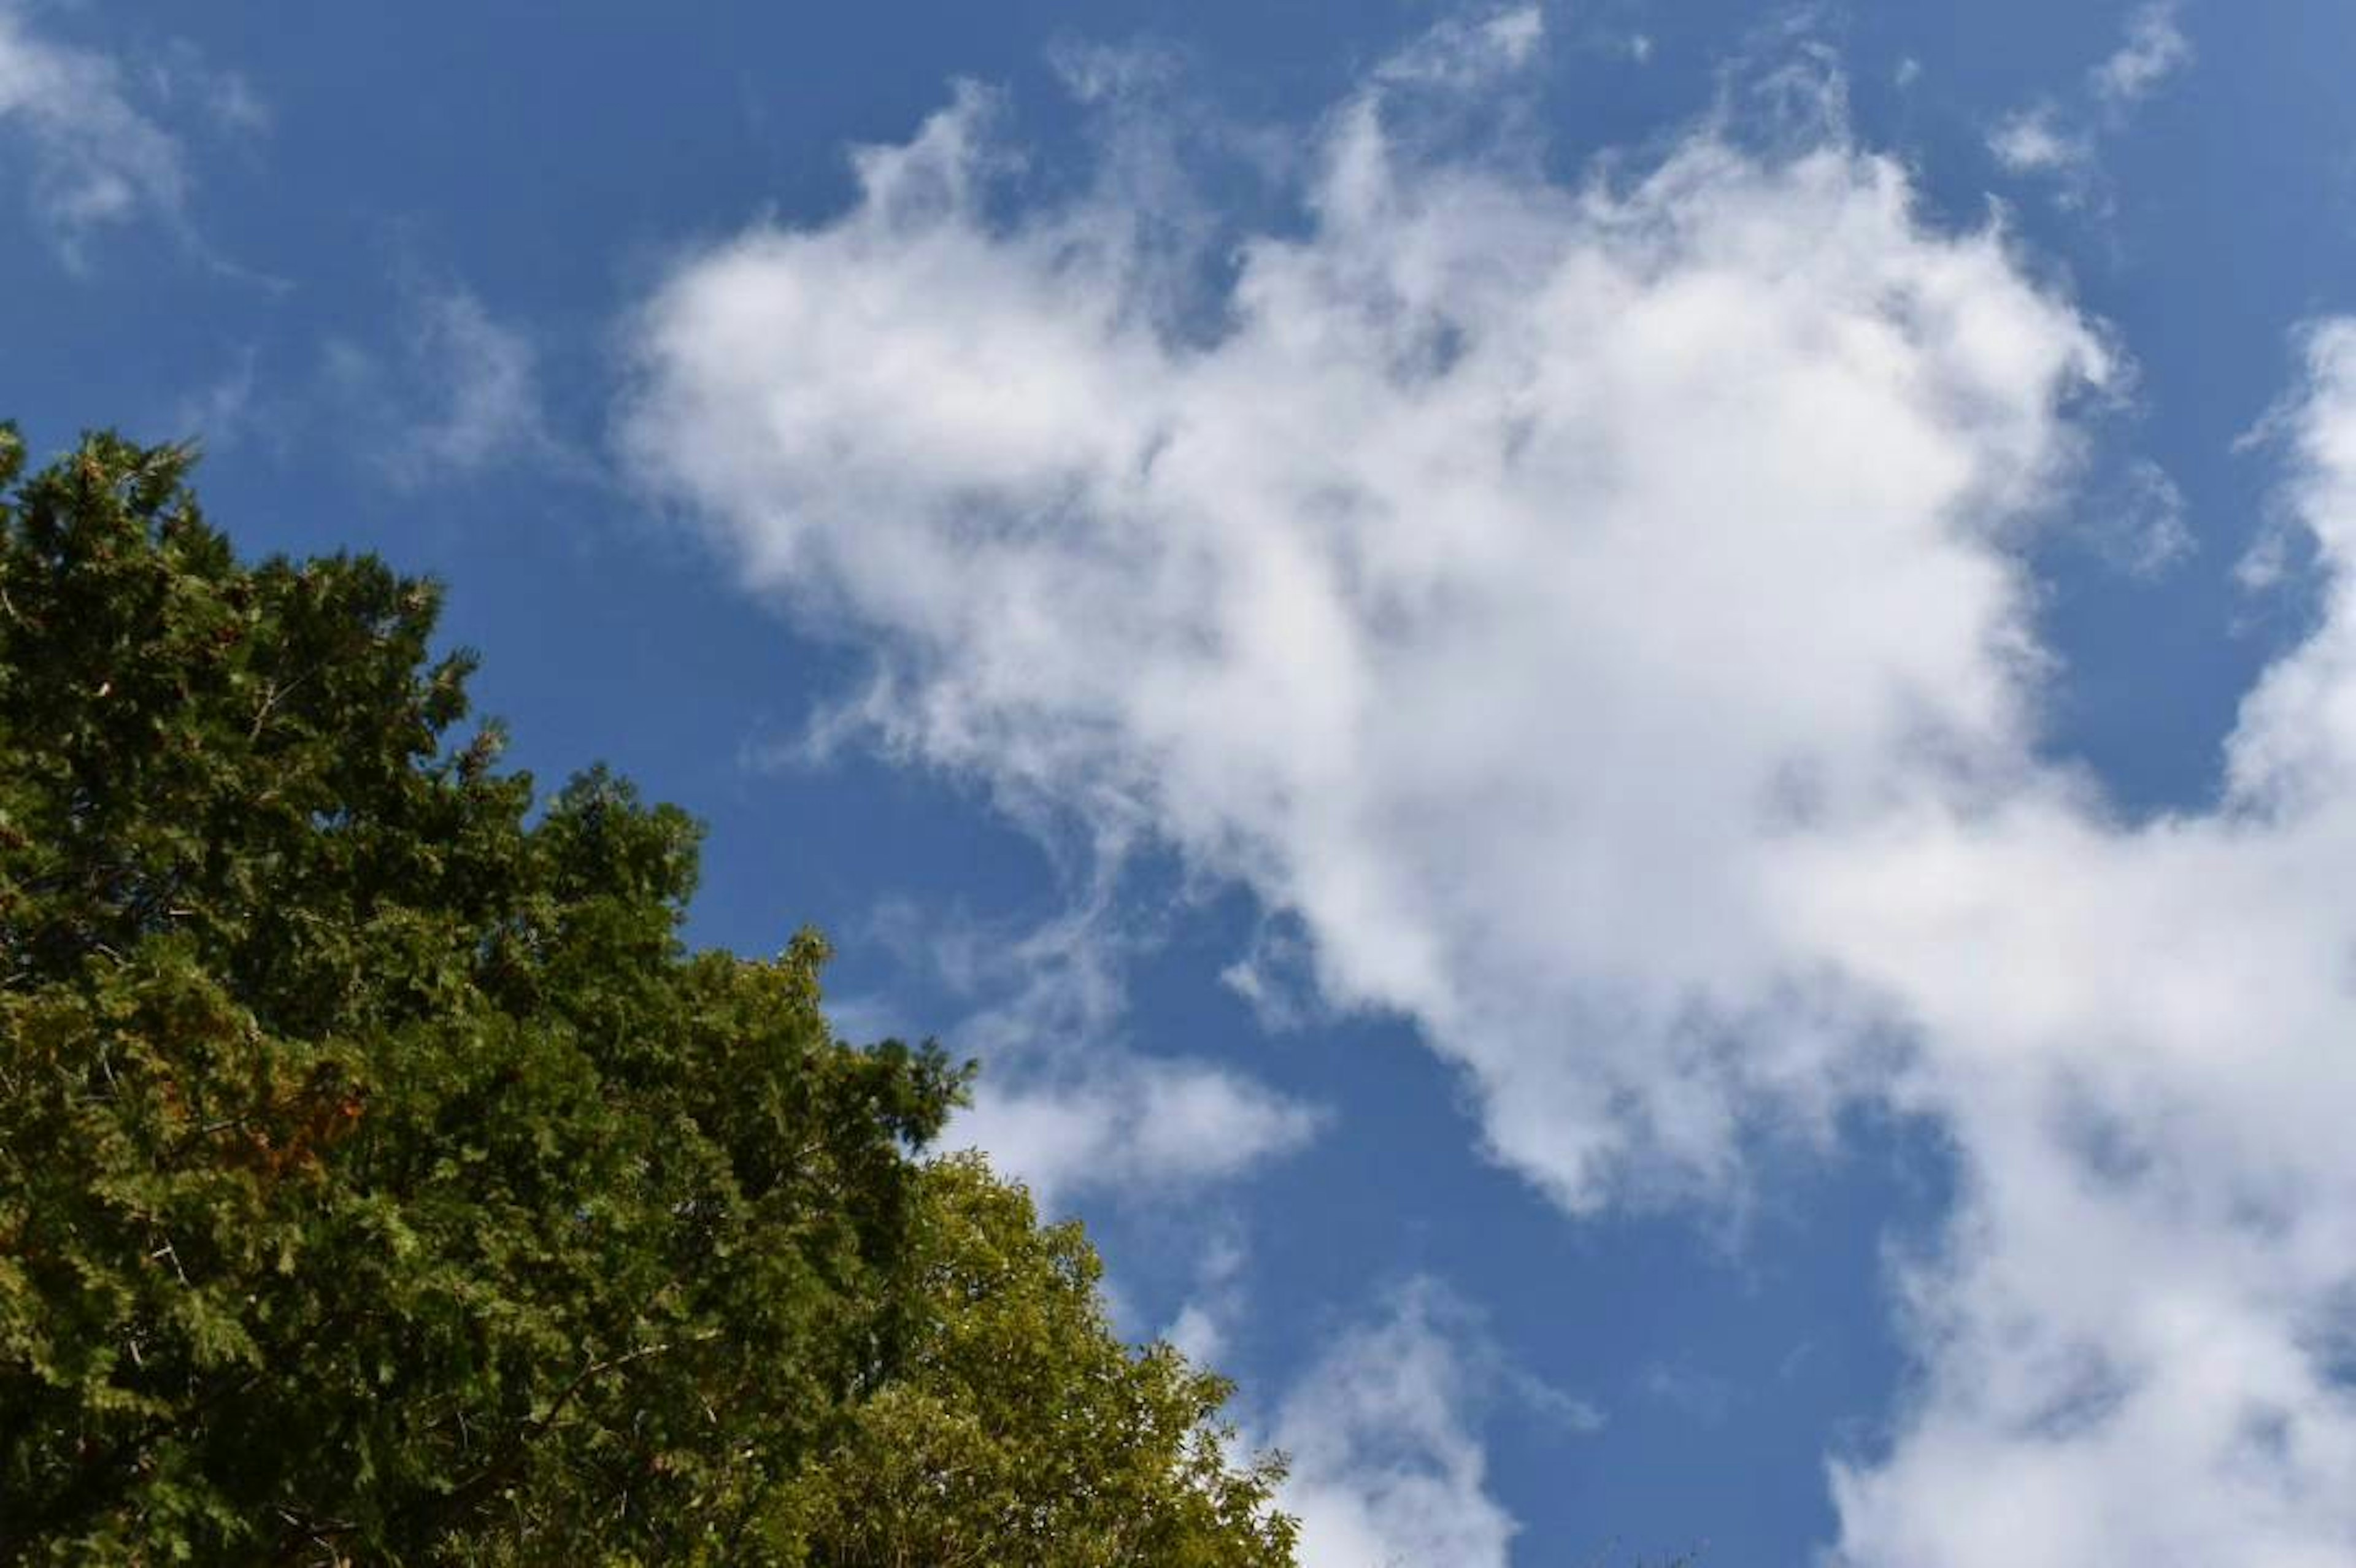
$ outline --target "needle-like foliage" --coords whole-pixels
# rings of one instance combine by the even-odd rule
[[[439,589],[363,556],[243,564],[198,511],[181,452],[100,436],[29,478],[15,432],[0,425],[0,1563],[171,1563],[1012,1564],[1221,1568],[1290,1563],[1292,1525],[1269,1508],[1274,1469],[1231,1459],[1220,1382],[1165,1350],[1124,1347],[1103,1318],[1093,1254],[1075,1229],[1040,1229],[1024,1197],[970,1158],[926,1159],[967,1079],[937,1049],[841,1042],[819,1010],[820,940],[798,935],[772,961],[685,950],[678,931],[696,875],[699,827],[598,770],[540,802],[529,775],[499,769],[495,728],[463,732],[468,657],[434,652]]]

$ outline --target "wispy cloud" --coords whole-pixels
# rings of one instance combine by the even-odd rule
[[[403,292],[399,346],[388,348],[347,336],[332,339],[324,349],[323,370],[328,395],[345,409],[347,423],[364,455],[398,485],[416,486],[479,474],[503,464],[575,469],[584,465],[552,432],[545,414],[537,347],[522,329],[494,315],[477,294],[460,285],[409,286]]]
[[[1722,1425],[1737,1404],[1738,1390],[1728,1381],[1688,1362],[1656,1362],[1646,1368],[1638,1382],[1644,1396],[1673,1409],[1687,1419],[1706,1426]]]
[[[2148,458],[2133,461],[2105,494],[2097,498],[2097,515],[2085,539],[2100,560],[2131,577],[2152,578],[2178,565],[2195,553],[2198,540],[2186,520],[2187,503],[2180,488],[2162,466]]]
[[[1988,133],[1987,145],[1998,163],[2012,173],[2052,178],[2066,206],[2094,208],[2106,204],[2100,157],[2101,144],[2125,130],[2131,112],[2194,60],[2192,46],[2179,26],[2180,0],[2147,0],[2128,16],[2125,38],[2115,51],[2087,71],[2082,98],[2071,103],[2048,99],[2000,116]]]
[[[123,65],[108,55],[57,41],[36,33],[13,0],[0,0],[0,136],[14,139],[27,150],[33,212],[68,266],[79,270],[88,263],[89,245],[99,231],[145,217],[175,228],[183,226],[190,179],[181,142],[133,102]]]
[[[1459,1303],[1438,1283],[1421,1278],[1397,1291],[1374,1318],[1345,1329],[1287,1395],[1270,1435],[1294,1466],[1281,1502],[1303,1522],[1299,1555],[1304,1568],[1408,1568],[1444,1563],[1453,1568],[1505,1568],[1517,1525],[1489,1491],[1479,1417],[1487,1400],[1484,1339]]]
[[[175,400],[166,417],[172,440],[194,440],[209,450],[220,451],[234,446],[249,434],[256,415],[258,351],[250,345],[236,351],[230,368],[217,378]]]
[[[2089,81],[2096,100],[2115,109],[2133,105],[2154,93],[2168,79],[2188,66],[2193,59],[2192,46],[2179,26],[2180,0],[2151,0],[2130,14],[2126,38],[2115,52],[2092,69]]]
[[[1248,1252],[1238,1232],[1213,1230],[1197,1262],[1193,1289],[1175,1315],[1157,1337],[1174,1346],[1198,1365],[1222,1365],[1231,1329],[1247,1309],[1245,1281]]]
[[[983,1149],[999,1168],[1028,1184],[1044,1211],[1061,1213],[1083,1195],[1164,1203],[1199,1197],[1205,1189],[1238,1179],[1305,1146],[1323,1127],[1327,1114],[1214,1061],[1140,1053],[1128,1040],[1126,969],[1136,943],[1122,932],[1108,881],[1055,918],[1027,931],[1010,930],[909,905],[887,906],[876,933],[960,999],[961,1013],[943,1030],[956,1051],[985,1064],[973,1105],[956,1119],[947,1139]]]
[[[1987,138],[1990,151],[2005,167],[2017,173],[2052,174],[2073,177],[2092,168],[2094,153],[2092,136],[2083,128],[2064,124],[2061,112],[2050,103],[2010,113],[1997,123]]]
[[[272,116],[268,102],[242,74],[215,66],[187,39],[166,39],[140,59],[70,42],[34,25],[36,8],[18,0],[0,0],[0,150],[21,153],[0,165],[23,170],[30,216],[65,267],[78,272],[94,266],[102,236],[149,223],[212,268],[255,282],[277,283],[210,252],[188,211],[195,186],[190,144],[249,140],[269,131]]]

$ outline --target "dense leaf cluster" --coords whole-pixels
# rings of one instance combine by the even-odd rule
[[[1220,1568],[1289,1563],[1292,1525],[1270,1510],[1271,1467],[1237,1466],[1216,1418],[1227,1389],[1167,1350],[1125,1348],[1105,1322],[1091,1250],[971,1158],[925,1159],[966,1077],[935,1049],[843,1044],[819,1010],[820,940],[806,933],[768,962],[684,950],[678,928],[697,872],[697,826],[599,771],[538,802],[529,775],[498,768],[495,729],[461,740],[468,659],[433,655],[438,590],[365,557],[241,564],[184,485],[185,453],[101,437],[29,478],[14,432],[0,426],[0,1563],[664,1563]]]

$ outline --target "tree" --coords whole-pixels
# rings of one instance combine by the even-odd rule
[[[1134,1356],[1108,1331],[1098,1289],[1100,1264],[1076,1222],[1039,1229],[1026,1193],[998,1181],[977,1157],[937,1161],[921,1178],[899,1376],[860,1407],[841,1435],[810,1526],[823,1562],[863,1567],[1023,1564],[1029,1568],[1087,1568],[1130,1563],[1184,1568],[1237,1568],[1291,1561],[1292,1522],[1269,1516],[1266,1504],[1273,1471],[1236,1473],[1226,1452],[1231,1434],[1215,1421],[1229,1387],[1162,1345]]]
[[[768,962],[685,950],[678,931],[697,875],[698,826],[594,770],[540,803],[529,774],[499,769],[496,726],[461,736],[470,658],[432,652],[440,591],[364,556],[241,564],[186,486],[187,453],[101,436],[30,478],[14,430],[0,425],[0,1562],[921,1563],[1256,1566],[1290,1562],[1292,1523],[1272,1510],[1273,1463],[1239,1461],[1217,1416],[1227,1388],[1164,1349],[1123,1346],[1104,1319],[1094,1255],[1076,1228],[1040,1229],[1024,1196],[970,1157],[926,1158],[969,1078],[934,1046],[845,1044],[820,1010],[821,940],[805,932]]]

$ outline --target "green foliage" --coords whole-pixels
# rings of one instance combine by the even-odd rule
[[[696,877],[698,827],[596,770],[538,804],[530,776],[498,770],[495,728],[459,740],[469,659],[432,655],[439,590],[364,557],[241,565],[184,485],[185,453],[100,437],[29,479],[14,431],[0,432],[0,1563],[795,1563],[828,1568],[1001,1563],[1214,1567],[1290,1563],[1292,1525],[1269,1509],[1273,1468],[1237,1467],[1216,1415],[1227,1390],[1165,1349],[1130,1350],[1104,1321],[1094,1255],[1075,1228],[1040,1229],[1024,1197],[972,1159],[924,1160],[967,1077],[933,1048],[847,1046],[819,1011],[820,940],[806,933],[767,963],[683,949],[678,929]]]
[[[1133,1357],[1108,1329],[1097,1288],[1100,1264],[1076,1223],[1040,1229],[1026,1194],[998,1182],[977,1157],[941,1160],[926,1171],[919,1197],[899,1376],[859,1409],[839,1440],[812,1522],[823,1562],[851,1565],[1023,1564],[1046,1568],[1149,1563],[1177,1568],[1235,1568],[1290,1562],[1292,1522],[1269,1516],[1264,1504],[1279,1473],[1269,1464],[1238,1473],[1226,1460],[1230,1433],[1215,1423],[1229,1387],[1162,1345]]]

